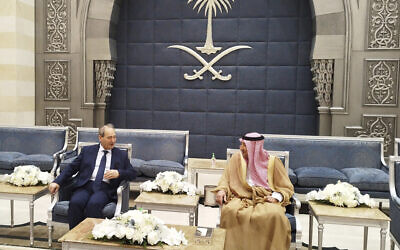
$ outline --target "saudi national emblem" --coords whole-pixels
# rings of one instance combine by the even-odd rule
[[[241,49],[249,49],[252,47],[245,45],[239,45],[228,48],[224,50],[220,53],[215,56],[211,61],[207,62],[202,56],[192,49],[188,47],[181,45],[172,45],[167,48],[174,48],[182,50],[186,52],[191,55],[199,61],[203,66],[200,70],[193,69],[194,74],[190,75],[186,72],[183,77],[187,80],[203,79],[203,72],[210,71],[213,75],[212,80],[218,79],[222,81],[227,81],[232,78],[231,74],[225,75],[222,74],[222,70],[217,70],[213,68],[214,64],[218,62],[222,58],[232,52]],[[210,55],[215,53],[221,50],[221,47],[214,47],[213,43],[212,34],[212,17],[217,15],[217,7],[222,14],[224,9],[227,13],[232,7],[230,1],[234,2],[234,0],[188,0],[188,4],[195,1],[193,8],[194,9],[198,8],[198,13],[204,8],[204,12],[208,19],[207,26],[207,30],[206,39],[205,43],[203,47],[196,47],[197,50],[204,54]]]

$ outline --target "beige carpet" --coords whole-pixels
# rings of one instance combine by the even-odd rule
[[[0,245],[19,246],[30,246],[29,233],[29,223],[23,223],[25,224],[16,225],[12,228],[9,226],[0,225]],[[34,225],[34,247],[39,248],[48,248],[48,229],[45,223],[41,222],[36,222]],[[57,242],[58,238],[59,238],[66,233],[66,229],[61,227],[55,227],[53,234],[53,240],[52,249],[61,249],[61,243]]]

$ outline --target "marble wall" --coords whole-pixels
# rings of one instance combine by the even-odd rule
[[[0,125],[35,125],[35,39],[35,18],[34,13],[35,11],[34,0],[9,0],[1,2],[0,15]]]

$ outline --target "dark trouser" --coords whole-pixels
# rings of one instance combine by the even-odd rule
[[[86,218],[88,217],[97,218],[104,218],[102,211],[106,204],[110,203],[110,199],[108,196],[106,191],[109,187],[108,183],[102,182],[100,190],[93,191],[93,181],[89,181],[87,184],[74,190],[69,203],[68,217],[69,227],[71,229],[73,228]]]

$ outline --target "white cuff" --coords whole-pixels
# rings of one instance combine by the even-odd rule
[[[276,199],[280,202],[282,202],[283,198],[282,194],[278,192],[273,192],[271,196],[272,197]]]

